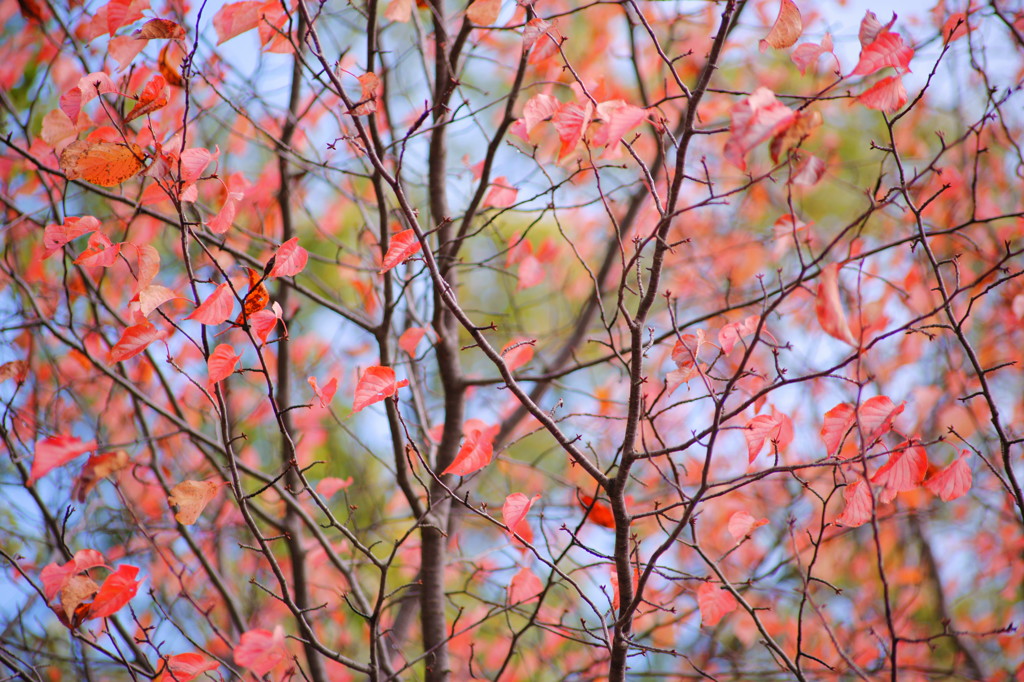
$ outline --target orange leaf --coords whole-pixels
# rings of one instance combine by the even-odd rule
[[[154,18],[147,21],[143,26],[132,33],[132,37],[138,40],[168,39],[173,40],[184,40],[186,37],[185,29],[175,22],[167,19]]]
[[[414,358],[416,349],[418,345],[426,333],[426,329],[418,327],[412,327],[403,332],[398,341],[399,348]]]
[[[764,53],[769,47],[777,49],[787,48],[795,44],[803,29],[801,14],[792,0],[781,0],[779,13],[767,36],[759,42],[759,50]]]
[[[399,388],[408,384],[407,379],[397,383],[394,368],[382,366],[372,366],[367,369],[357,383],[354,396],[353,413],[357,413],[367,406],[381,401],[395,394]]]
[[[493,439],[497,435],[498,427],[489,425],[477,419],[469,419],[464,426],[464,443],[450,465],[441,474],[452,474],[462,476],[466,476],[487,466],[493,458]]]
[[[71,496],[79,502],[84,502],[87,496],[100,480],[126,467],[130,461],[126,452],[122,450],[90,456],[75,480]]]
[[[92,568],[105,565],[104,559],[101,553],[92,549],[84,549],[76,552],[70,560],[62,565],[55,563],[49,564],[43,568],[40,574],[40,580],[43,586],[43,591],[47,601],[52,601],[67,580],[77,574]]]
[[[602,526],[611,529],[615,529],[615,519],[611,507],[606,503],[602,501],[596,501],[591,497],[587,495],[579,494],[579,501],[582,507],[590,510],[585,518],[589,519]]]
[[[91,142],[76,140],[68,145],[60,155],[59,166],[69,180],[81,179],[94,184],[106,187],[112,187],[122,183],[139,173],[144,167],[144,154],[140,146],[134,144],[130,146],[118,143],[102,142]]]
[[[417,238],[414,230],[408,229],[397,233],[391,236],[388,250],[383,260],[382,266],[378,273],[382,274],[390,270],[421,250],[421,244]]]
[[[270,303],[270,295],[261,275],[256,270],[247,267],[245,269],[247,273],[249,284],[249,289],[243,301],[243,309],[233,323],[236,325],[241,325],[256,313],[263,310]]]
[[[229,319],[235,302],[228,284],[222,282],[215,291],[190,314],[184,319],[193,319],[205,325],[218,325]]]
[[[475,26],[492,26],[497,20],[500,12],[501,4],[501,0],[474,0],[467,9],[466,16]]]
[[[594,110],[593,106],[588,100],[582,107],[574,103],[563,103],[552,117],[552,122],[558,133],[561,144],[558,156],[559,161],[575,149],[577,145],[581,140],[591,120]]]
[[[177,507],[178,511],[174,515],[176,520],[183,525],[191,525],[195,523],[206,506],[216,495],[221,485],[218,481],[198,481],[186,480],[174,486],[171,490],[171,495],[167,498],[170,504]]]
[[[75,259],[74,264],[92,267],[110,267],[115,263],[120,252],[120,244],[113,244],[107,236],[101,232],[97,231],[90,235],[87,248]]]

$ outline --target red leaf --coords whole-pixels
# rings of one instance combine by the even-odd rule
[[[953,42],[967,34],[969,28],[968,26],[966,14],[962,12],[958,12],[951,15],[944,23],[941,30],[941,34],[945,44]]]
[[[873,442],[893,428],[893,420],[905,410],[905,400],[896,406],[887,396],[876,396],[865,401],[860,407],[858,413],[861,427],[867,437],[868,442]]]
[[[52,601],[66,581],[73,576],[94,567],[105,565],[102,554],[96,550],[86,549],[77,551],[72,559],[62,565],[55,563],[49,564],[43,568],[40,574],[40,579],[43,585],[43,590],[47,601]]]
[[[31,485],[52,470],[85,453],[96,449],[97,445],[95,441],[84,442],[77,438],[69,436],[58,435],[45,438],[36,444],[32,465],[27,483]]]
[[[785,449],[793,439],[794,435],[792,422],[788,416],[782,413],[774,413],[770,415],[760,415],[753,418],[745,427],[744,434],[748,449],[748,463],[752,463],[761,451],[766,440],[770,440],[773,445],[773,451],[779,452]]]
[[[412,357],[415,357],[415,352],[418,345],[426,333],[426,329],[418,327],[412,327],[403,332],[398,341],[399,348]]]
[[[215,670],[220,667],[219,663],[197,653],[183,653],[167,657],[163,674],[158,678],[156,682],[190,682],[202,673]]]
[[[904,442],[891,454],[887,462],[872,477],[870,481],[884,487],[883,491],[880,496],[880,501],[884,503],[891,501],[897,493],[912,490],[920,485],[925,475],[928,465],[927,457],[924,449],[918,445],[912,445],[908,442]]]
[[[190,314],[184,319],[193,319],[205,325],[218,325],[229,319],[233,310],[235,299],[228,284],[222,282],[215,291]]]
[[[120,244],[113,244],[109,238],[101,232],[97,231],[90,235],[87,248],[75,259],[74,264],[92,267],[110,267],[115,263],[120,252]]]
[[[731,113],[730,136],[725,145],[724,152],[726,159],[742,170],[747,168],[745,158],[746,154],[761,142],[781,132],[795,120],[796,112],[779,102],[772,91],[764,87],[760,87],[753,93],[733,106]]]
[[[602,501],[596,501],[588,495],[581,494],[579,497],[579,502],[584,509],[590,509],[589,513],[584,517],[604,527],[614,529],[615,525],[614,515],[610,506],[606,503]]]
[[[552,117],[552,121],[558,133],[561,144],[558,156],[558,161],[573,151],[582,138],[591,120],[594,110],[593,106],[588,100],[582,107],[574,103],[568,103],[562,104]]]
[[[493,455],[493,440],[497,433],[499,427],[489,425],[477,419],[469,419],[464,426],[464,443],[450,465],[443,471],[441,475],[450,474],[465,476],[481,469],[491,462]]]
[[[820,433],[826,447],[828,456],[836,456],[843,440],[855,423],[856,415],[854,408],[845,402],[831,409],[824,415],[823,424]]]
[[[272,633],[264,629],[249,630],[241,635],[240,644],[234,651],[234,660],[237,664],[250,670],[258,676],[265,675],[287,658],[287,653],[283,628],[278,624]]]
[[[143,352],[149,344],[161,337],[161,331],[148,321],[144,321],[139,324],[126,328],[119,340],[110,351],[107,361],[109,365],[127,360]]]
[[[939,496],[945,503],[965,495],[972,485],[972,472],[965,458],[971,453],[967,450],[963,450],[959,457],[946,467],[932,476],[924,482],[924,487],[934,494]]]
[[[901,76],[897,75],[884,78],[857,97],[857,101],[869,108],[889,113],[894,113],[904,106],[908,99],[908,94],[902,82]]]
[[[228,344],[219,344],[210,355],[208,362],[208,367],[209,383],[214,384],[223,380],[232,374],[240,358],[234,351],[233,347]]]
[[[893,67],[899,71],[910,72],[909,63],[914,55],[914,49],[904,44],[901,34],[884,31],[877,36],[874,41],[862,49],[859,62],[849,76],[864,75],[869,75],[885,67]]]
[[[839,289],[838,279],[839,263],[832,263],[822,269],[816,297],[815,308],[816,315],[820,325],[825,332],[837,339],[847,343],[855,348],[860,347],[851,330],[841,299]]]
[[[718,624],[722,617],[737,608],[737,602],[734,596],[729,591],[714,583],[703,582],[697,590],[697,599],[701,617],[701,626],[712,627]]]
[[[751,532],[757,528],[768,524],[768,519],[765,518],[757,519],[747,511],[738,511],[731,516],[727,526],[729,532],[737,542],[748,536]]]
[[[268,276],[270,277],[293,276],[299,274],[305,267],[308,261],[308,252],[302,247],[298,245],[298,238],[292,238],[282,244],[277,251],[274,257],[274,265]]]
[[[853,484],[847,485],[843,492],[845,507],[843,511],[835,520],[837,524],[849,527],[857,527],[871,520],[873,507],[871,495],[868,485],[863,479],[858,479]]]
[[[322,389],[319,386],[316,377],[310,376],[307,380],[313,390],[315,395],[319,401],[322,408],[326,408],[332,400],[336,392],[338,383],[337,377],[333,377],[326,383]]]
[[[91,216],[66,217],[62,225],[51,224],[46,226],[43,239],[44,251],[44,258],[48,257],[59,250],[66,244],[78,237],[87,233],[99,230],[101,226],[99,220]]]
[[[515,339],[511,341],[502,349],[501,354],[508,370],[512,372],[528,363],[532,360],[534,353],[534,346],[535,340],[519,339]]]
[[[277,323],[281,318],[281,310],[279,305],[275,302],[270,308],[264,309],[256,312],[248,316],[247,322],[255,335],[265,344],[269,334],[275,327]]]
[[[861,22],[858,35],[860,44],[864,48],[873,43],[878,36],[883,32],[889,31],[897,19],[897,15],[894,12],[892,18],[885,26],[881,24],[874,12],[868,10],[865,14]]]
[[[397,233],[391,236],[388,250],[383,260],[382,266],[378,273],[381,274],[390,270],[421,250],[421,244],[417,238],[414,230],[410,229]]]
[[[522,493],[514,493],[507,496],[502,509],[502,517],[508,531],[511,534],[518,532],[517,527],[520,523],[524,521],[533,503],[542,496],[538,494],[531,498]]]
[[[825,54],[829,54],[834,65],[834,71],[840,71],[840,66],[839,61],[834,52],[833,40],[830,33],[826,33],[823,38],[820,44],[808,42],[802,43],[796,47],[791,56],[792,61],[798,66],[802,74],[805,74],[808,68],[812,66],[816,66],[820,57]]]
[[[218,37],[218,45],[242,33],[256,28],[259,22],[261,2],[252,0],[226,4],[214,15],[213,24]]]
[[[508,585],[507,596],[509,605],[513,605],[521,603],[525,603],[537,600],[540,593],[543,592],[543,582],[532,571],[529,567],[524,566],[515,574]]]
[[[372,366],[365,371],[357,384],[354,396],[353,413],[357,413],[367,406],[381,401],[395,394],[397,389],[408,384],[407,379],[396,383],[394,368],[381,366]]]
[[[517,189],[508,185],[508,180],[504,175],[494,179],[491,187],[483,200],[483,207],[507,208],[515,203],[518,193]]]
[[[138,567],[122,564],[116,571],[107,577],[93,601],[89,609],[88,618],[102,618],[111,616],[122,608],[136,595],[140,582],[135,579],[139,571]]]
[[[759,50],[764,53],[769,47],[777,49],[787,48],[795,44],[803,29],[802,18],[798,8],[791,0],[781,0],[779,12],[774,23],[767,36],[759,42]]]

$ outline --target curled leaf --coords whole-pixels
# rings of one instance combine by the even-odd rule
[[[767,36],[759,42],[759,50],[764,53],[770,47],[776,49],[787,48],[795,44],[802,32],[803,28],[800,11],[792,0],[781,0],[779,12],[774,23]]]

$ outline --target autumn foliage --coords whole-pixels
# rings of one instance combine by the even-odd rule
[[[0,670],[20,680],[455,680],[798,679],[1014,680],[1024,678],[1024,373],[1024,11],[1010,3],[941,2],[895,14],[885,5],[776,0],[686,2],[186,0],[11,0],[1,3],[0,296],[0,492]]]

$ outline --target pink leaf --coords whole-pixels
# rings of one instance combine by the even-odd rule
[[[205,325],[219,325],[230,318],[235,304],[235,299],[228,284],[222,282],[215,291],[190,314],[184,319],[193,319]]]
[[[258,676],[262,676],[268,673],[286,659],[288,654],[285,645],[285,637],[283,628],[278,624],[272,632],[262,629],[249,630],[241,635],[240,644],[234,649],[234,661],[239,665],[248,669]]]
[[[522,493],[514,493],[507,496],[502,509],[502,514],[503,520],[509,533],[513,534],[517,532],[517,526],[524,521],[533,503],[542,496],[538,494],[531,498]]]
[[[154,285],[152,284],[138,291],[137,298],[140,312],[147,317],[162,304],[170,300],[180,298],[175,292],[161,285]]]
[[[469,419],[464,426],[464,443],[452,462],[442,473],[465,476],[481,469],[489,464],[493,456],[493,440],[497,433],[498,427],[489,425],[477,419]]]
[[[523,108],[523,120],[528,133],[532,131],[540,122],[550,119],[558,109],[560,105],[556,98],[548,94],[540,93],[530,98],[525,104]]]
[[[914,49],[904,44],[901,34],[882,31],[874,41],[862,49],[859,62],[849,76],[864,75],[869,75],[885,67],[892,67],[900,71],[910,71],[909,63],[914,55]]]
[[[182,151],[180,155],[180,178],[183,183],[192,183],[199,179],[211,161],[217,157],[206,148],[190,148]]]
[[[753,94],[734,105],[731,112],[730,136],[725,145],[724,151],[726,159],[742,170],[747,168],[745,158],[746,154],[761,142],[779,133],[794,122],[797,113],[779,102],[772,91],[764,87],[759,87]]]
[[[891,501],[897,493],[912,490],[920,485],[925,475],[928,465],[927,457],[924,449],[918,445],[912,445],[908,442],[904,442],[891,454],[887,462],[872,477],[870,481],[884,487],[879,500],[884,503]]]
[[[218,45],[242,33],[257,27],[260,19],[260,7],[263,3],[258,1],[250,0],[249,1],[237,2],[225,5],[214,15],[213,24],[218,37]]]
[[[779,12],[774,23],[767,36],[759,42],[759,50],[764,53],[770,47],[776,49],[788,48],[796,42],[803,30],[802,18],[798,8],[791,0],[781,0]]]
[[[614,100],[599,103],[597,109],[598,116],[603,123],[597,130],[593,137],[592,143],[596,146],[607,146],[606,155],[616,147],[625,134],[640,124],[647,116],[647,112],[644,108],[631,105],[622,100]]]
[[[883,396],[876,396],[865,401],[859,408],[858,415],[861,427],[869,443],[879,438],[893,428],[893,420],[905,410],[905,400],[896,406],[889,397]]]
[[[293,276],[299,274],[305,267],[308,261],[308,252],[302,247],[298,245],[298,238],[292,238],[282,244],[277,251],[274,257],[274,265],[268,276],[270,277]]]
[[[223,234],[227,232],[231,226],[237,214],[238,202],[245,196],[239,192],[229,192],[221,209],[214,217],[207,222],[207,227],[216,234]]]
[[[857,101],[869,108],[889,113],[894,113],[904,106],[909,98],[900,75],[886,77],[881,80],[857,97]]]
[[[409,229],[397,233],[391,236],[388,250],[384,257],[382,266],[378,273],[382,274],[390,270],[421,250],[421,245],[413,229]]]
[[[592,104],[588,101],[582,107],[574,103],[563,103],[552,117],[552,121],[558,133],[561,145],[557,160],[560,160],[573,151],[582,138],[591,120],[594,109]]]
[[[535,18],[528,21],[523,31],[523,51],[529,53],[528,64],[537,64],[557,54],[562,40],[561,34],[554,25],[540,18]]]
[[[885,31],[889,31],[897,19],[897,15],[894,12],[892,18],[885,26],[881,24],[874,12],[868,10],[865,14],[861,22],[858,35],[860,43],[863,49],[874,42],[878,35]]]
[[[836,524],[849,527],[857,527],[871,520],[873,509],[873,504],[868,484],[862,479],[858,479],[852,484],[846,486],[843,492],[845,507],[843,511],[835,520]]]
[[[414,0],[390,0],[384,12],[384,18],[390,21],[405,23],[410,22],[412,15],[412,9],[414,4]]]
[[[279,305],[275,302],[273,308],[264,309],[251,314],[247,317],[247,322],[255,335],[264,343],[266,344],[267,338],[278,322],[281,318],[281,313]]]
[[[530,254],[522,258],[519,265],[517,291],[519,291],[533,287],[545,281],[550,273],[546,270],[541,262],[534,255]]]
[[[733,594],[719,585],[709,582],[703,582],[697,590],[697,599],[701,617],[701,626],[712,627],[718,624],[722,617],[737,608],[737,602]]]
[[[730,518],[728,524],[728,530],[730,534],[738,542],[749,535],[752,531],[759,527],[766,525],[769,520],[765,518],[757,519],[746,510],[735,512]]]
[[[338,381],[337,377],[333,377],[326,383],[322,389],[319,386],[316,377],[310,376],[307,380],[313,390],[315,395],[319,401],[321,407],[326,408],[330,403],[337,390]]]
[[[826,447],[828,456],[834,456],[838,454],[841,443],[855,423],[856,413],[853,407],[845,402],[831,409],[824,415],[823,424],[820,433]]]
[[[398,341],[398,347],[411,357],[415,357],[417,347],[420,342],[426,333],[426,329],[419,327],[412,327],[403,332]]]
[[[399,388],[408,384],[407,379],[397,383],[394,368],[382,366],[372,366],[367,369],[357,383],[354,396],[353,413],[357,413],[367,406],[381,401],[395,394]]]
[[[348,488],[354,482],[351,476],[344,479],[336,477],[325,477],[318,482],[316,487],[319,494],[323,497],[328,498],[340,490]]]
[[[504,175],[494,179],[491,187],[483,200],[483,207],[507,208],[515,203],[518,193],[517,189],[508,185],[508,180]]]
[[[501,354],[508,370],[512,372],[521,367],[527,364],[532,360],[534,353],[534,340],[519,339],[515,339],[511,341],[502,349]]]
[[[126,328],[118,342],[111,348],[107,362],[113,364],[127,360],[143,352],[149,344],[161,337],[161,331],[146,320],[139,324]]]
[[[58,157],[65,144],[61,144],[76,138],[77,132],[75,124],[61,109],[54,109],[45,115],[39,137],[50,146],[58,150]]]
[[[523,566],[512,578],[508,586],[507,593],[508,603],[511,605],[535,601],[543,590],[543,584],[539,577],[536,576],[529,567]]]
[[[830,33],[826,33],[823,38],[820,44],[813,43],[809,42],[798,45],[791,55],[792,60],[804,75],[809,67],[816,66],[820,57],[825,54],[830,55],[835,71],[840,71],[840,66],[839,61],[834,52],[834,47],[833,40]]]
[[[860,347],[850,328],[840,295],[838,281],[839,263],[832,263],[822,269],[816,297],[815,309],[817,318],[822,329],[831,336],[847,343],[855,348]]]
[[[826,170],[825,162],[813,155],[807,155],[807,157],[798,165],[790,179],[790,183],[795,186],[811,187],[817,184],[823,176]]]
[[[101,232],[97,231],[90,235],[87,248],[75,259],[74,264],[92,267],[111,267],[117,260],[120,250],[120,244],[113,244],[109,238]]]
[[[965,458],[971,453],[967,450],[963,450],[960,456],[946,467],[929,478],[924,483],[924,487],[934,494],[939,496],[945,503],[965,495],[972,485],[972,472]]]
[[[228,344],[219,344],[210,355],[208,362],[208,371],[210,384],[214,384],[226,378],[232,374],[240,358],[234,351],[233,347]]]
[[[88,452],[96,449],[96,441],[84,442],[77,438],[69,436],[59,435],[46,438],[36,444],[32,465],[27,483],[31,485],[52,470]]]
[[[946,44],[953,42],[967,34],[969,28],[968,26],[966,14],[962,12],[958,12],[951,15],[944,23],[941,30],[941,34]]]
[[[95,597],[89,610],[88,618],[104,618],[113,615],[127,604],[136,594],[141,581],[136,580],[139,569],[134,566],[122,564],[116,571],[107,577]]]
[[[773,445],[773,451],[778,452],[784,450],[793,439],[793,426],[789,417],[782,413],[774,413],[770,415],[760,415],[753,418],[745,427],[744,434],[748,448],[748,463],[752,463],[761,451],[766,440],[770,440]]]

